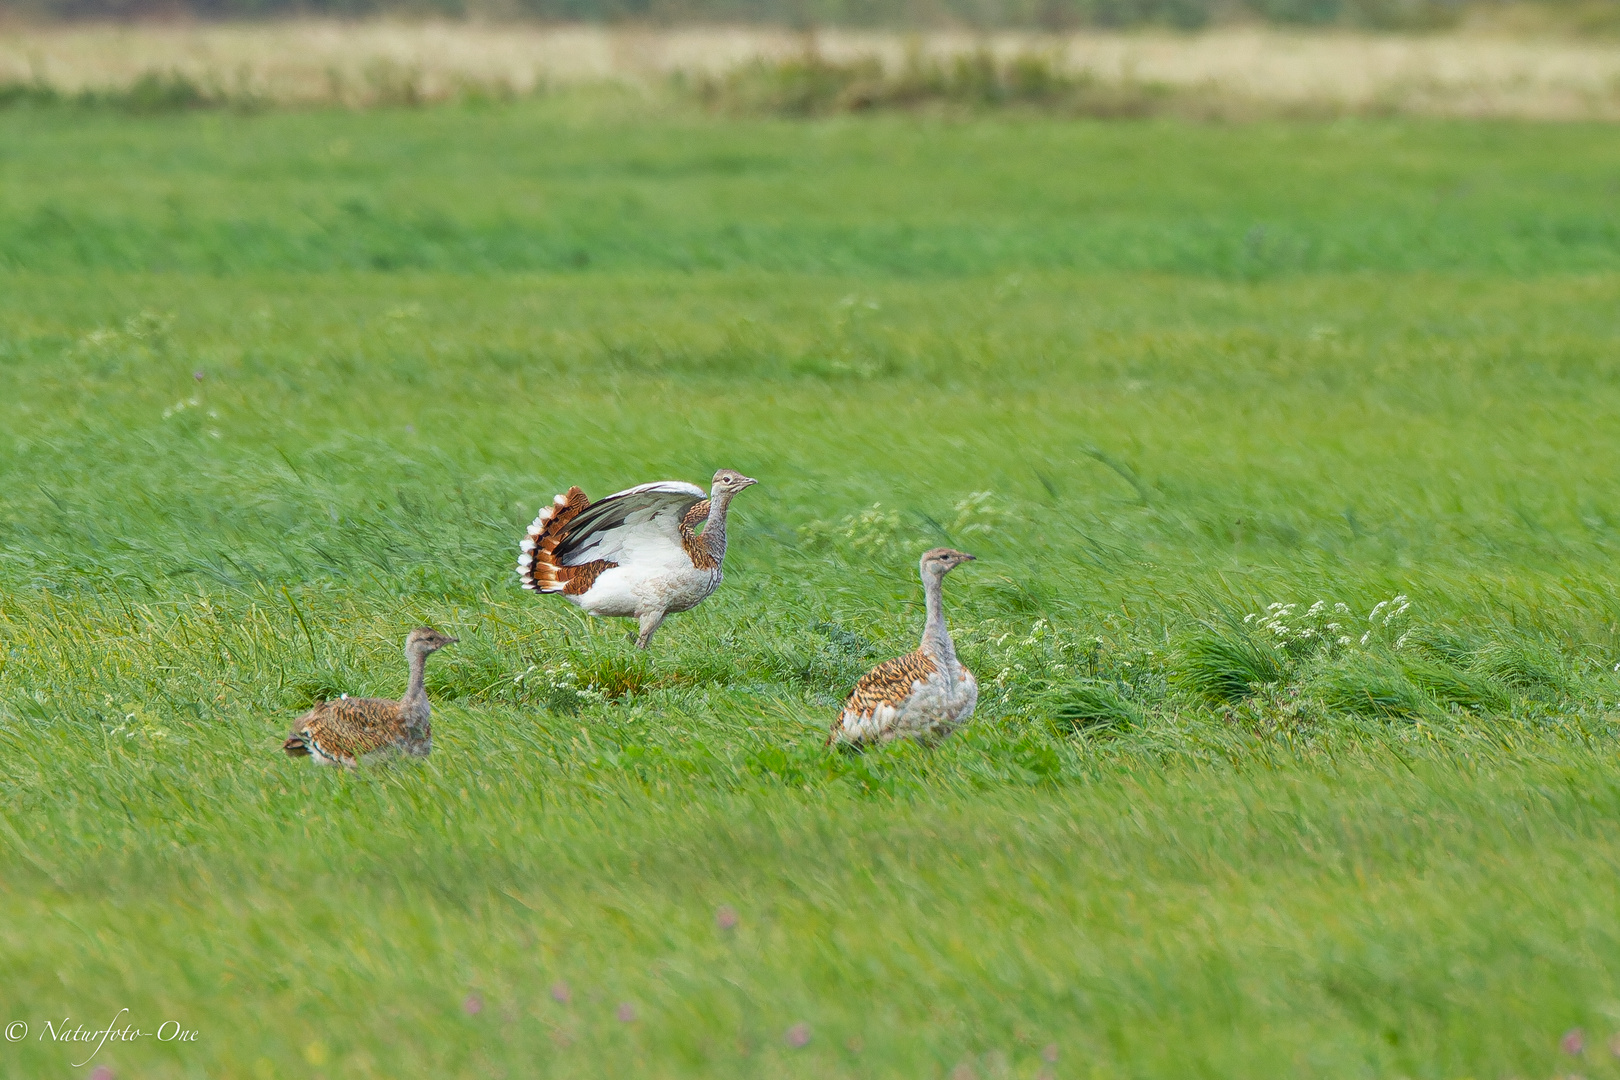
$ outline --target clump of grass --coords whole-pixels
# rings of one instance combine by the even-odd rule
[[[1564,696],[1573,692],[1573,684],[1559,658],[1546,648],[1526,641],[1500,638],[1483,643],[1475,650],[1471,658],[1474,667],[1515,690],[1531,696]]]
[[[1434,700],[1397,665],[1357,657],[1347,662],[1332,665],[1316,673],[1309,685],[1310,692],[1328,711],[1371,718],[1417,719],[1437,716],[1440,712]]]
[[[147,115],[229,107],[243,108],[257,103],[251,96],[227,91],[198,81],[179,71],[146,71],[126,86],[89,89],[73,92],[61,91],[41,81],[14,81],[0,84],[0,108],[65,106],[88,109],[106,109],[137,115]]]
[[[1319,601],[1303,611],[1294,603],[1272,603],[1263,610],[1237,620],[1206,621],[1184,649],[1178,681],[1207,700],[1232,704],[1252,699],[1263,714],[1265,692],[1289,683],[1288,707],[1296,712],[1313,702],[1328,711],[1368,717],[1424,717],[1455,711],[1495,717],[1511,712],[1516,693],[1557,694],[1561,686],[1557,665],[1522,644],[1496,637],[1487,638],[1446,626],[1412,625],[1413,604],[1404,593],[1375,604],[1365,619],[1352,614],[1347,604]]]
[[[1300,680],[1305,693],[1329,711],[1371,718],[1436,718],[1448,712],[1466,712],[1480,717],[1503,716],[1511,711],[1514,698],[1511,688],[1470,662],[1468,653],[1455,660],[1442,659],[1431,650],[1420,651],[1409,647],[1394,653],[1354,651],[1312,668]]]
[[[185,111],[193,109],[218,107],[232,103],[230,96],[218,90],[205,87],[179,72],[145,72],[124,91],[113,92],[106,103],[131,113],[141,114]]]
[[[1037,713],[1071,731],[1123,730],[1135,726],[1142,718],[1142,706],[1124,694],[1116,684],[1100,679],[1080,678],[1049,686],[1037,695],[1034,708]]]
[[[1499,714],[1507,711],[1511,703],[1510,695],[1506,687],[1487,675],[1458,668],[1449,664],[1418,661],[1404,664],[1402,670],[1407,679],[1438,703],[1481,714]]]
[[[1236,702],[1264,686],[1280,682],[1286,673],[1283,657],[1274,647],[1257,639],[1242,623],[1207,619],[1184,646],[1175,675],[1176,682],[1204,699],[1217,702]]]
[[[1508,699],[1515,694],[1536,698],[1555,698],[1571,692],[1571,683],[1561,658],[1542,644],[1505,631],[1490,636],[1449,627],[1417,627],[1402,636],[1403,651],[1418,657],[1407,665],[1414,671],[1448,670],[1456,674],[1414,676],[1419,683],[1426,685],[1425,679],[1462,680],[1471,690],[1459,685],[1436,696],[1469,707],[1504,708]]]
[[[891,71],[875,57],[836,62],[813,52],[785,61],[755,60],[718,77],[701,78],[692,85],[699,100],[708,108],[727,113],[800,117],[873,110],[951,107],[975,110],[1023,106],[1067,115],[1113,118],[1150,116],[1169,110],[1179,96],[1167,86],[1133,81],[1105,81],[1088,72],[1067,72],[1052,56],[1030,52],[1003,59],[985,51],[941,59],[912,52],[899,70]]]
[[[0,83],[0,109],[22,107],[39,107],[59,105],[63,97],[62,93],[44,82],[13,80]]]
[[[644,652],[631,655],[620,652],[605,651],[582,658],[577,665],[577,680],[575,684],[610,700],[634,696],[657,686],[670,685],[672,676],[655,673],[649,657]]]
[[[241,81],[233,85],[209,75],[199,78],[178,70],[147,70],[125,84],[108,84],[73,91],[63,90],[41,79],[0,81],[0,108],[67,108],[105,110],[137,115],[154,115],[212,109],[259,110],[271,104],[338,105],[354,108],[416,108],[447,102],[482,105],[510,102],[519,95],[509,82],[499,77],[479,78],[463,75],[430,81],[420,68],[383,58],[370,61],[351,78],[332,71],[322,92],[296,102],[276,101]]]

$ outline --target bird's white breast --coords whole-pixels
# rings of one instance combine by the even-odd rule
[[[568,597],[589,614],[605,617],[636,617],[650,611],[681,612],[694,607],[718,587],[722,576],[719,570],[702,570],[693,566],[684,552],[677,549],[677,558],[638,561],[603,571],[586,593]]]

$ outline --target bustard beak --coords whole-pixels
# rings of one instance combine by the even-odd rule
[[[759,483],[758,479],[747,477],[741,477],[743,487],[755,485]]]

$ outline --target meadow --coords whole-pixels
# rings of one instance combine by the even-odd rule
[[[146,116],[68,105],[0,110],[0,1023],[30,1025],[0,1049],[4,1076],[231,1077],[1483,1077],[1620,1076],[1620,884],[1620,599],[1613,562],[1620,533],[1620,142],[1602,125],[1385,119],[1237,124],[1073,120],[1017,112],[883,113],[799,121],[712,115],[683,100],[601,88],[421,109],[191,112]],[[724,587],[637,654],[628,622],[594,622],[515,586],[516,543],[538,506],[574,482],[594,496],[659,477],[702,481],[723,465],[761,479],[736,502]],[[983,689],[975,723],[934,751],[901,744],[856,756],[822,746],[834,709],[862,670],[913,645],[921,621],[916,555],[946,542],[979,556],[947,581],[948,616]],[[278,750],[293,717],[322,695],[400,693],[404,633],[424,622],[461,638],[428,667],[437,749],[428,761],[321,771]],[[85,1046],[43,1039],[45,1020],[103,1027],[118,1011],[148,1033],[170,1020],[198,1038]]]

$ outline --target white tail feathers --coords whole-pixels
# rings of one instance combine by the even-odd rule
[[[577,487],[554,497],[553,504],[542,509],[520,543],[520,555],[515,569],[524,589],[543,593],[562,592],[567,584],[558,572],[560,568],[552,555],[566,536],[568,522],[589,505],[589,501]]]

